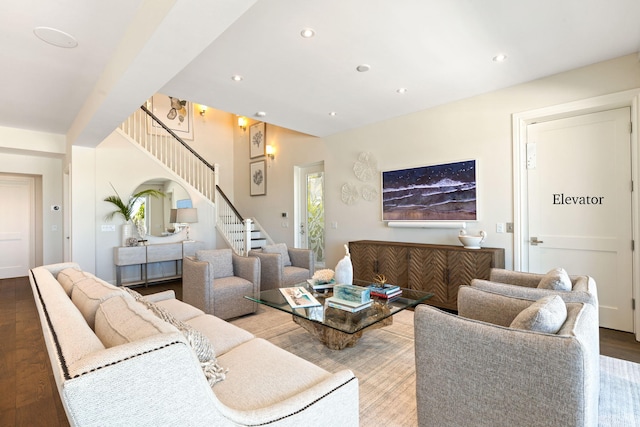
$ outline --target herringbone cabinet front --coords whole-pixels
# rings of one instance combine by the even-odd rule
[[[428,304],[457,311],[457,295],[459,286],[467,284],[474,278],[488,279],[491,268],[504,268],[504,248],[466,249],[459,246],[361,240],[348,243],[356,280],[373,281],[379,275],[384,275],[388,283],[395,284],[405,288],[416,289],[434,293],[434,297],[428,300]]]

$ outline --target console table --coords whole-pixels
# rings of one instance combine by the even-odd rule
[[[373,281],[377,275],[385,275],[387,282],[406,288],[429,292],[435,295],[425,303],[446,309],[457,310],[457,296],[459,286],[469,284],[473,278],[488,279],[491,268],[504,268],[504,248],[466,249],[460,246],[363,240],[348,243],[354,271],[354,279]]]
[[[181,267],[182,259],[186,256],[194,256],[196,251],[204,247],[203,242],[191,241],[183,241],[183,242],[152,244],[143,246],[123,247],[114,247],[114,262],[116,266],[116,282],[118,286],[123,285],[122,280],[122,267],[127,266],[136,265],[140,265],[140,279],[124,283],[124,285],[148,284],[153,282],[177,279],[182,277]],[[175,274],[167,276],[154,277],[152,278],[148,277],[148,265],[154,263],[160,263],[163,262],[175,262]]]

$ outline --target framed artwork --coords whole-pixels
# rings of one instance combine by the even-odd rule
[[[382,172],[382,216],[384,221],[477,221],[476,160],[458,162]]]
[[[264,156],[266,155],[266,124],[263,122],[259,122],[250,126],[250,158],[254,158]]]
[[[156,94],[150,99],[148,107],[153,114],[178,136],[182,139],[193,140],[193,108],[191,102],[170,96],[161,94]],[[153,134],[162,134],[166,132],[160,125],[150,118],[147,118],[147,132]]]
[[[266,195],[266,160],[259,160],[261,161],[252,162],[250,165],[250,196],[257,196]]]

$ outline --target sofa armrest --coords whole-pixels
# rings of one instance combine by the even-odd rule
[[[223,425],[224,420],[215,409],[213,403],[215,399],[194,352],[179,332],[173,334],[164,334],[107,349],[86,359],[84,365],[73,367],[72,377],[63,384],[60,391],[71,425],[94,425],[98,426],[129,425]],[[111,397],[106,405],[105,396]]]
[[[173,290],[167,290],[165,291],[159,292],[143,296],[143,299],[150,302],[158,302],[167,300],[174,299],[176,298],[175,291]]]
[[[310,249],[294,248],[288,248],[289,257],[290,257],[292,265],[296,267],[308,269],[310,272],[310,278],[314,271],[314,253]]]
[[[261,271],[260,282],[260,288],[262,291],[270,289],[276,289],[280,287],[283,281],[283,265],[282,256],[277,253],[265,253],[261,251],[250,251],[248,255],[254,256],[260,259],[260,267]]]
[[[591,361],[593,357],[577,338],[569,335],[563,336],[511,329],[453,315],[425,305],[421,305],[415,308],[415,344],[418,418],[421,426],[511,426],[516,425],[539,426],[557,425],[570,426],[597,425],[598,390],[597,369]],[[451,411],[442,411],[442,408],[457,408]]]
[[[207,261],[199,261],[192,257],[186,256],[183,260],[183,271],[182,284],[183,302],[198,308],[206,313],[213,314],[213,294],[212,290],[213,284],[212,269]]]
[[[349,370],[342,370],[330,376],[324,380],[306,390],[276,404],[267,406],[258,410],[245,411],[233,409],[218,401],[215,406],[223,415],[235,425],[269,425],[273,423],[284,426],[319,425],[325,425],[329,419],[331,425],[350,427],[357,427],[359,423],[359,389],[357,377]]]
[[[259,291],[261,276],[260,272],[261,262],[260,258],[250,256],[244,257],[236,254],[232,254],[234,276],[240,277],[253,283],[255,288]]]

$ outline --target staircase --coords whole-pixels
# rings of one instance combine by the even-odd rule
[[[218,173],[217,168],[209,163],[196,152],[143,105],[120,125],[118,131],[129,140],[142,148],[158,161],[190,185],[214,205],[216,212],[216,227],[228,245],[239,255],[247,256],[249,251],[274,242],[254,218],[243,218],[217,184],[218,180]]]

